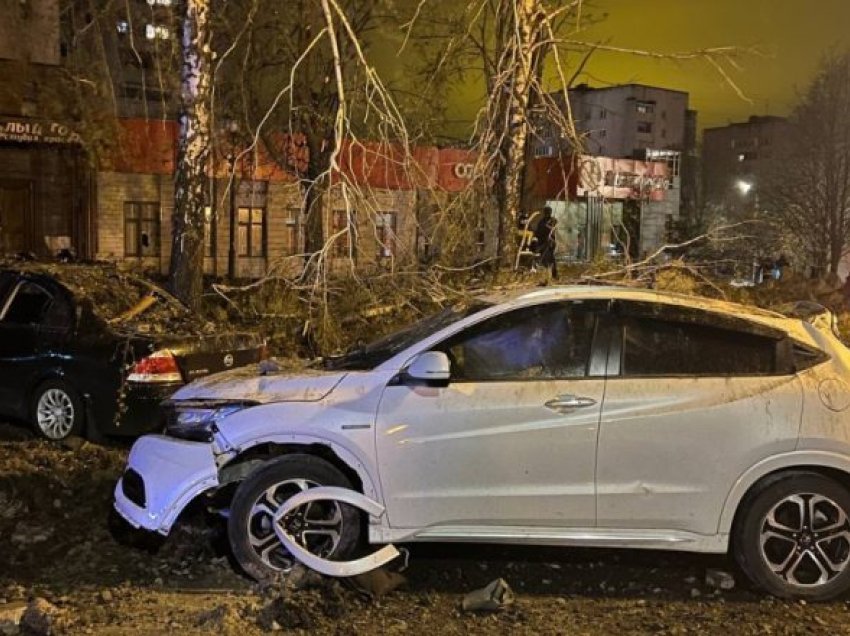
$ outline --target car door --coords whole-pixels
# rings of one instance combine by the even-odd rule
[[[618,303],[618,335],[613,345],[599,437],[597,468],[598,520],[599,527],[679,530],[710,535],[716,534],[722,506],[735,481],[744,471],[762,459],[795,448],[802,414],[802,387],[793,372],[790,342],[782,334],[763,328],[740,317],[649,303]]]
[[[27,391],[32,385],[40,370],[41,364],[39,357],[42,349],[39,331],[52,303],[52,295],[41,285],[26,278],[21,278],[15,281],[14,287],[0,309],[0,408],[3,412],[23,417],[28,414]]]
[[[377,447],[380,474],[390,525],[397,529],[442,526],[443,536],[473,533],[485,526],[591,527],[595,520],[594,481],[596,436],[604,388],[604,352],[598,353],[607,343],[594,342],[598,304],[590,302],[561,302],[516,309],[484,320],[452,336],[433,348],[448,354],[452,366],[450,383],[443,387],[417,385],[400,379],[384,389],[377,416]]]

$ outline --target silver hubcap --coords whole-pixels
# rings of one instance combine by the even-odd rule
[[[283,503],[292,496],[297,493],[320,485],[314,482],[306,480],[287,480],[273,485],[261,494],[252,506],[248,522],[248,535],[251,546],[262,561],[270,568],[280,571],[286,571],[292,568],[294,561],[289,552],[281,545],[274,531],[274,515]],[[280,521],[281,527],[288,533],[303,547],[315,555],[326,558],[334,553],[339,543],[343,529],[343,519],[340,504],[333,502],[311,502],[284,516]]]
[[[850,526],[846,512],[832,500],[822,495],[810,493],[802,493],[788,496],[775,505],[763,519],[760,538],[761,555],[773,573],[785,582],[796,586],[809,588],[826,584],[845,570],[850,560]]]
[[[36,417],[38,426],[45,436],[51,439],[61,439],[67,436],[73,428],[75,415],[73,403],[69,395],[63,390],[54,388],[46,391],[39,398],[36,409]]]

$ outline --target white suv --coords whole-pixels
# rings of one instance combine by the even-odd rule
[[[343,561],[353,556],[364,537],[374,544],[427,540],[665,549],[717,553],[731,550],[747,575],[762,588],[781,596],[826,600],[850,588],[850,354],[828,328],[770,312],[706,299],[612,287],[560,287],[454,307],[381,340],[296,375],[245,370],[213,376],[182,388],[173,398],[166,434],[138,439],[116,492],[116,509],[134,526],[167,534],[183,509],[194,499],[227,497],[228,530],[234,554],[249,575],[262,579],[288,569],[293,561],[284,536],[320,559]],[[288,511],[286,501],[316,486],[356,491],[368,516],[343,497],[329,496]]]

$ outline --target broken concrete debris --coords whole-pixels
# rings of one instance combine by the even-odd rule
[[[489,612],[501,610],[513,604],[514,600],[514,594],[507,582],[502,577],[494,580],[486,586],[467,594],[462,601],[462,609],[469,612],[482,611]]]
[[[730,573],[722,570],[714,569],[707,569],[705,575],[705,585],[712,588],[723,590],[732,590],[735,586],[735,581],[734,576]]]

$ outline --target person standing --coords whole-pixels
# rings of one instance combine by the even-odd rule
[[[547,206],[543,210],[543,214],[535,229],[535,236],[543,267],[551,268],[552,278],[557,279],[557,268],[555,256],[556,242],[555,229],[558,221],[553,217],[551,207]]]

